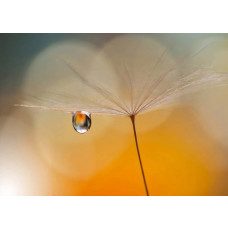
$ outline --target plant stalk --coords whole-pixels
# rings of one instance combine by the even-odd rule
[[[137,137],[135,125],[135,115],[131,115],[130,117],[132,122],[134,135],[136,145],[138,157],[141,169],[141,171],[143,179],[146,192],[146,195],[149,196],[149,193],[147,185],[145,176],[144,172],[141,158],[139,150]]]

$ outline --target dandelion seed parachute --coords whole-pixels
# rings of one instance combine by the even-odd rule
[[[19,106],[62,111],[68,113],[83,110],[92,114],[103,115],[120,115],[132,117],[144,112],[158,109],[179,101],[182,95],[192,93],[211,84],[214,85],[223,85],[227,79],[227,74],[216,71],[211,67],[204,64],[204,59],[198,57],[201,52],[208,47],[208,43],[204,42],[194,50],[186,50],[180,57],[170,52],[170,47],[165,47],[147,36],[129,35],[123,35],[112,40],[107,43],[100,49],[86,43],[76,42],[67,42],[56,44],[49,48],[38,56],[31,65],[28,70],[23,91],[23,96]],[[135,133],[135,138],[137,143],[137,138]]]
[[[209,46],[208,42],[204,42],[193,51],[189,50],[184,51],[182,55],[178,57],[170,54],[170,48],[164,47],[157,42],[146,36],[130,35],[124,35],[110,41],[100,50],[93,46],[87,43],[69,41],[53,45],[38,56],[28,69],[27,75],[24,86],[22,90],[22,101],[17,105],[28,107],[63,111],[69,113],[79,110],[84,110],[93,114],[126,115],[133,115],[158,108],[170,103],[178,101],[181,94],[197,91],[198,89],[211,84],[222,84],[227,78],[227,74],[214,71],[213,68],[209,67],[202,63],[202,59],[197,58],[200,52]]]

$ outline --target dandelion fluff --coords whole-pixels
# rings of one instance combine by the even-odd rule
[[[160,109],[168,105],[178,102],[183,95],[187,94],[191,94],[210,85],[215,86],[224,85],[227,80],[227,74],[216,70],[209,64],[204,64],[204,59],[201,55],[202,51],[206,50],[211,42],[203,42],[194,50],[185,50],[180,56],[170,52],[170,48],[165,47],[152,39],[148,36],[130,35],[122,35],[108,42],[100,49],[86,43],[78,42],[67,42],[55,45],[49,48],[38,56],[34,61],[28,70],[23,91],[23,101],[18,104],[20,106],[44,109],[56,110],[68,113],[83,110],[92,114],[103,115],[114,115],[129,116],[132,122],[136,145],[147,195],[149,195],[138,146],[135,125],[135,116],[141,113]],[[111,127],[113,123],[109,123],[106,127]]]
[[[122,134],[115,127],[116,118],[101,116],[92,117],[94,121],[91,131],[84,137],[76,137],[75,133],[72,129],[72,124],[68,125],[69,116],[63,113],[71,113],[78,110],[86,110],[91,113],[102,114],[108,113],[121,115],[122,112],[113,110],[113,104],[107,106],[107,98],[100,93],[99,87],[94,86],[94,79],[92,74],[87,74],[95,54],[95,47],[79,42],[72,42],[67,41],[50,47],[39,54],[33,61],[28,69],[24,85],[21,95],[23,100],[24,107],[32,107],[36,108],[32,114],[34,121],[34,129],[35,133],[34,138],[44,158],[50,165],[63,174],[76,178],[78,180],[84,180],[90,178],[113,161],[124,149],[129,139],[126,134]],[[81,76],[76,74],[75,69],[80,72],[81,75],[85,76],[85,80],[82,80]],[[122,119],[118,119],[118,123],[124,126]],[[121,139],[117,144],[112,138]],[[108,153],[106,149],[107,144],[111,148]],[[51,110],[48,112],[42,112],[42,110]],[[68,153],[62,153],[65,149]],[[102,141],[105,136],[106,142]],[[57,111],[61,112],[52,112],[52,110]],[[91,84],[86,83],[89,80]],[[75,64],[80,67],[76,68]],[[74,147],[74,152],[71,151]],[[116,85],[112,83],[113,87]]]
[[[114,95],[102,85],[103,82],[97,80],[96,75],[89,74],[89,70],[97,71],[97,69],[102,68],[102,73],[109,76],[109,82],[113,86],[110,88],[115,88],[115,80],[111,80],[111,70],[105,73],[105,69],[107,69],[105,60],[96,61],[95,69],[92,69],[91,63],[92,64],[96,51],[94,46],[82,43],[66,42],[56,45],[54,45],[39,55],[31,65],[28,70],[23,92],[23,97],[26,102],[25,106],[30,106],[45,109],[59,110],[70,113],[76,110],[85,110],[91,113],[103,114],[107,113],[112,114],[123,114],[123,112],[114,101],[115,101]]]
[[[227,75],[224,73],[215,72],[212,68],[202,64],[202,58],[199,54],[201,51],[208,48],[210,42],[204,42],[193,50],[186,50],[178,57],[170,54],[170,50],[147,36],[131,35],[123,35],[110,41],[100,50],[90,44],[86,43],[69,41],[57,44],[50,47],[36,58],[28,70],[23,91],[23,104],[18,104],[21,105],[35,107],[43,109],[49,109],[58,110],[70,113],[76,110],[84,110],[94,114],[133,115],[158,108],[170,103],[177,101],[181,94],[193,92],[206,85],[213,84],[221,84]]]
[[[216,50],[212,53],[208,53],[209,55],[213,55],[213,68],[216,69],[216,72],[223,72],[223,77],[220,76],[217,80],[212,81],[211,85],[207,87],[207,89],[202,91],[197,95],[197,99],[194,99],[194,102],[192,102],[193,107],[198,111],[199,115],[197,116],[200,122],[202,127],[217,141],[222,145],[226,147],[228,146],[227,138],[228,136],[228,121],[227,117],[228,113],[228,99],[227,101],[228,93],[228,85],[226,76],[225,72],[228,71],[227,61],[228,57],[228,42],[224,39],[220,39],[216,46]],[[210,77],[213,77],[212,73]],[[218,85],[215,87],[216,83]]]

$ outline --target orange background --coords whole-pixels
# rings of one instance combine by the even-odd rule
[[[20,108],[4,124],[1,134],[1,150],[8,152],[1,159],[2,178],[12,185],[11,190],[12,194],[21,195],[145,195],[144,187],[137,155],[130,119],[126,117],[92,116],[92,129],[84,135],[77,134],[73,129],[70,115],[61,113],[32,110],[24,110]],[[150,195],[227,195],[227,150],[212,138],[200,125],[193,110],[187,107],[178,107],[170,113],[166,110],[143,114],[136,117],[136,125],[140,150]],[[153,122],[158,121],[165,115],[163,122],[155,127]]]
[[[74,131],[71,121],[71,115],[53,111],[46,111],[14,107],[18,91],[23,83],[23,78],[26,68],[36,55],[54,40],[65,39],[66,34],[60,39],[59,35],[30,35],[21,36],[9,35],[1,45],[6,48],[4,58],[1,64],[9,67],[3,71],[1,66],[0,73],[5,80],[1,80],[0,113],[0,195],[145,195],[145,191],[135,145],[131,122],[128,117],[110,116],[100,116],[92,115],[92,126],[88,133],[81,135]],[[211,92],[205,96],[209,102],[209,107],[216,104],[214,113],[210,114],[209,124],[203,123],[203,118],[192,102],[182,102],[186,105],[180,105],[153,112],[150,112],[136,116],[136,127],[140,152],[149,189],[150,195],[228,195],[228,153],[227,136],[224,132],[228,128],[226,115],[228,109],[227,96],[227,89],[218,88],[216,93]],[[223,44],[217,63],[218,70],[227,70],[228,46]],[[80,34],[80,38],[89,39],[98,45],[114,36],[106,34],[96,35]],[[188,42],[194,35],[178,35]],[[177,35],[164,35],[165,39],[169,40],[169,36],[179,36]],[[201,36],[211,37],[210,33]],[[204,106],[204,112],[210,111]],[[71,38],[77,35],[71,33]],[[222,121],[220,126],[218,120]],[[194,36],[199,37],[200,33]],[[220,35],[227,38],[226,35]]]

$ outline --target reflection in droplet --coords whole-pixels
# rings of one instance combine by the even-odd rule
[[[82,134],[87,132],[90,128],[91,126],[91,114],[87,112],[83,111],[78,111],[74,113],[72,119],[73,126],[74,128],[77,132]]]

